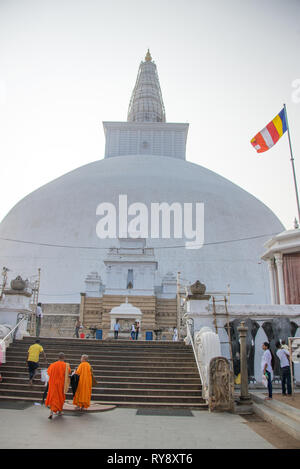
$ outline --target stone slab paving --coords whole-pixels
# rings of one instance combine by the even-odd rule
[[[0,409],[0,448],[13,449],[105,449],[190,449],[270,449],[275,447],[249,427],[241,416],[227,413],[210,413],[206,411],[192,411],[193,416],[179,416],[137,415],[137,409],[117,408],[110,411],[85,413],[73,412],[67,412],[61,416],[55,416],[52,420],[48,420],[49,410],[42,405],[35,405],[23,410]]]

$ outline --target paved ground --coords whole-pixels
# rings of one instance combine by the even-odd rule
[[[191,416],[151,416],[137,415],[137,409],[117,408],[107,412],[81,415],[68,413],[60,417],[54,417],[53,420],[48,420],[49,411],[44,406],[32,406],[24,410],[18,410],[0,409],[0,448],[13,449],[29,448],[65,449],[99,449],[169,449],[269,449],[276,447],[251,428],[243,417],[234,414],[224,413],[210,413],[206,411],[193,411]]]

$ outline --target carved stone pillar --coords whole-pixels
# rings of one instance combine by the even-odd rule
[[[270,286],[271,300],[271,304],[276,304],[276,293],[275,284],[274,273],[275,275],[274,263],[273,259],[268,259],[268,264],[269,276]]]
[[[284,286],[283,267],[282,268],[283,263],[282,254],[280,253],[276,253],[275,256],[276,263],[278,276],[278,280],[279,298],[279,303],[283,305],[285,304],[285,295]]]
[[[244,408],[242,412],[241,411],[238,413],[252,413],[252,402],[248,390],[248,372],[247,359],[246,342],[246,338],[248,329],[245,325],[245,321],[242,321],[240,326],[238,327],[238,331],[240,335],[240,365],[241,375],[240,396],[238,404],[242,406],[240,409]]]
[[[82,324],[83,324],[84,319],[85,305],[86,297],[86,293],[82,293],[79,295],[81,295],[80,312],[80,318],[79,318]]]

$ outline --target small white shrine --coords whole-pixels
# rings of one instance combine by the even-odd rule
[[[141,238],[138,239],[128,238],[119,239],[120,247],[110,249],[108,254],[104,262],[106,269],[106,278],[105,295],[127,295],[130,289],[130,294],[134,295],[153,296],[155,292],[155,273],[157,269],[157,262],[154,256],[154,249],[146,247],[146,240]]]

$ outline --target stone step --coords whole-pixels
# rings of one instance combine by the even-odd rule
[[[131,355],[107,355],[103,354],[99,355],[89,353],[89,362],[94,362],[109,361],[113,363],[125,362],[150,363],[161,363],[162,359],[166,363],[175,363],[178,365],[194,362],[194,356],[184,357],[180,356],[174,357],[166,357],[163,355],[152,356],[146,355],[147,356]],[[27,353],[19,353],[14,350],[8,350],[6,356],[6,362],[21,361],[27,358]],[[75,353],[71,351],[69,353],[65,352],[66,361],[72,359],[73,361],[76,360],[80,363],[82,353]],[[49,352],[45,350],[48,362],[51,363],[58,359],[58,354],[54,352]],[[40,358],[43,360],[43,356],[41,354]]]
[[[136,347],[132,348],[128,347],[124,348],[120,347],[83,347],[79,345],[70,346],[69,344],[66,344],[62,347],[58,345],[49,344],[41,343],[46,353],[49,352],[56,353],[63,351],[64,353],[73,352],[80,354],[86,353],[86,349],[88,348],[90,354],[96,354],[115,355],[119,356],[125,354],[129,356],[164,356],[172,358],[173,357],[183,357],[194,356],[192,350],[179,349],[173,350],[168,350],[156,348],[145,349]],[[7,351],[8,352],[12,350],[16,352],[16,353],[27,354],[28,349],[31,344],[24,346],[10,346]]]
[[[265,395],[264,397],[259,393],[251,392],[251,396],[253,400],[254,401],[258,403],[262,403],[266,406],[275,410],[275,411],[280,413],[291,419],[295,420],[299,425],[299,431],[300,429],[300,410],[285,403],[277,400],[276,399],[268,400],[264,400]]]
[[[264,398],[257,395],[251,392],[251,396],[253,400],[253,409],[255,413],[265,420],[283,430],[292,436],[300,441],[300,424],[298,419],[299,415],[299,410],[294,408],[290,408],[286,404],[280,403],[274,400],[269,401],[265,401]],[[293,416],[296,415],[296,418]],[[288,407],[287,409],[284,407]]]
[[[178,378],[182,377],[199,379],[199,376],[197,368],[193,371],[183,371],[185,372],[177,371],[170,371],[168,367],[168,371],[155,370],[151,370],[145,369],[141,371],[134,370],[129,373],[128,370],[122,370],[118,368],[115,371],[108,367],[104,368],[99,368],[95,367],[97,368],[93,368],[95,376],[100,376],[98,375],[107,376],[142,376],[151,378],[154,377],[171,377]],[[10,366],[10,369],[3,366],[1,368],[2,371],[14,371],[26,373],[28,374],[28,370],[25,365],[21,366]]]
[[[55,345],[51,344],[47,344],[41,343],[42,347],[46,350],[57,352],[63,351],[66,352],[72,350],[78,353],[82,353],[88,349],[90,353],[101,354],[112,354],[122,355],[125,353],[129,355],[154,355],[179,356],[187,357],[189,356],[193,356],[193,352],[192,349],[178,349],[152,348],[126,347],[101,347],[89,346],[91,347],[77,345],[65,344],[57,344]],[[12,349],[23,353],[27,353],[28,349],[32,344],[28,344],[24,345],[11,345],[8,350]]]
[[[180,381],[176,383],[172,382],[164,382],[164,383],[160,380],[156,382],[149,382],[148,380],[144,382],[139,381],[131,382],[123,380],[122,382],[118,377],[115,381],[109,379],[100,377],[96,377],[100,387],[105,388],[113,388],[115,385],[117,388],[140,389],[145,389],[152,388],[150,389],[177,390],[184,390],[184,389],[197,391],[201,391],[202,387],[198,379],[198,383],[183,383]],[[18,377],[5,376],[5,381],[1,384],[23,384],[27,385],[29,380],[28,376]],[[44,386],[44,383],[39,380],[39,377],[36,382],[39,386]]]
[[[90,364],[95,372],[101,370],[120,371],[124,371],[131,372],[138,371],[142,372],[145,368],[149,372],[153,371],[154,372],[158,371],[162,373],[171,373],[179,371],[176,365],[161,366],[153,364],[148,364],[147,367],[140,365],[134,365],[119,363],[114,364],[105,362],[101,363],[94,362]],[[186,372],[196,372],[197,368],[196,364],[192,364],[185,366],[181,366],[180,369],[183,373]],[[75,367],[78,367],[80,363],[77,361],[67,360],[73,372]],[[6,363],[5,368],[6,369],[11,366],[14,366],[14,362],[10,363]],[[42,368],[46,368],[46,364],[45,367],[42,361],[39,366]],[[25,368],[27,366],[24,364]]]
[[[176,409],[182,409],[187,408],[191,410],[207,410],[208,406],[206,402],[200,402],[199,404],[195,404],[195,403],[191,405],[183,403],[168,403],[162,402],[158,403],[148,402],[141,402],[137,401],[133,402],[121,402],[115,401],[114,404],[119,407],[130,408],[162,408],[166,407]],[[13,401],[20,400],[20,397],[10,396],[0,396],[0,400],[9,400]],[[40,402],[40,400],[33,397],[22,397],[22,401],[35,402]],[[97,403],[105,405],[110,405],[108,401],[102,400],[101,403],[93,400],[92,402],[93,404]],[[68,400],[72,402],[72,398]]]
[[[63,352],[66,356],[71,355],[80,357],[84,354],[91,356],[102,358],[101,357],[107,358],[106,357],[125,359],[147,359],[161,360],[163,357],[166,361],[175,360],[192,360],[194,357],[194,355],[189,353],[178,353],[176,354],[172,353],[164,354],[163,352],[159,352],[153,353],[149,352],[141,353],[137,350],[129,352],[125,351],[102,351],[86,349],[84,350],[80,349],[76,350],[72,349],[65,349],[61,350],[60,348],[48,350],[45,346],[44,349],[46,355],[52,354],[54,360],[58,360],[57,359],[59,352]],[[19,355],[21,357],[27,357],[28,349],[21,351],[10,348],[6,350],[8,355],[13,354]]]
[[[193,390],[187,389],[156,389],[151,387],[142,389],[138,388],[116,387],[110,387],[102,386],[102,382],[93,387],[92,394],[95,396],[99,394],[109,394],[116,395],[114,394],[127,395],[139,395],[146,396],[150,395],[157,396],[161,396],[190,397],[196,396],[201,398],[201,391],[192,389]],[[28,382],[28,381],[22,384],[16,383],[10,383],[6,382],[1,384],[1,390],[6,391],[36,391],[43,393],[45,389],[45,385],[43,383],[35,381],[31,387]]]
[[[107,340],[89,339],[65,338],[58,338],[38,337],[42,344],[48,344],[46,343],[57,344],[61,344],[65,345],[70,344],[80,344],[80,346],[84,346],[97,345],[97,347],[120,347],[124,348],[131,347],[146,348],[144,349],[155,348],[163,348],[171,350],[186,349],[192,349],[191,345],[187,345],[183,342],[161,341],[149,341],[143,340],[133,341],[129,340],[125,341],[125,340],[120,341],[112,339],[113,340],[105,339]],[[34,343],[37,338],[32,336],[30,337],[24,337],[22,340],[23,344],[30,344]]]
[[[153,375],[162,376],[182,376],[195,378],[199,376],[197,367],[181,369],[168,367],[164,370],[161,368],[125,367],[121,367],[117,366],[113,367],[109,366],[94,366],[93,369],[94,373],[99,375],[102,374],[115,376],[116,374],[125,375],[131,376],[132,374],[149,376]],[[14,364],[7,366],[6,364],[1,367],[1,371],[17,371],[25,373],[28,372],[28,368],[25,363],[23,364]],[[47,367],[40,363],[40,364],[40,369]],[[71,369],[73,370],[78,364],[77,362]]]
[[[113,401],[102,399],[100,404],[105,405],[116,405],[117,407],[132,408],[136,409],[137,408],[174,408],[172,409],[186,408],[192,410],[208,410],[208,405],[205,401],[201,400],[197,403],[195,402],[191,403],[187,402],[182,403],[180,402],[166,402],[163,400],[160,402],[156,402],[144,401],[142,402],[137,399],[134,401],[119,401],[117,400]]]
[[[174,384],[181,383],[188,385],[201,386],[199,375],[195,378],[185,377],[181,375],[176,377],[172,375],[168,377],[160,376],[159,377],[153,376],[141,376],[140,377],[138,373],[137,376],[127,375],[123,374],[122,376],[108,374],[102,373],[104,374],[95,374],[96,380],[115,382],[122,380],[122,382],[133,383],[145,383],[158,385],[162,384],[163,385],[170,383],[170,385]],[[22,372],[6,370],[2,375],[4,380],[9,379],[24,379],[28,380],[28,371],[23,370]],[[39,378],[39,372],[37,376]]]
[[[149,406],[185,406],[189,408],[196,406],[207,407],[205,402],[202,398],[202,387],[192,349],[183,343],[138,341],[107,341],[54,338],[40,338],[46,354],[48,363],[56,361],[58,353],[63,350],[73,371],[80,363],[80,358],[83,353],[89,354],[89,360],[98,383],[92,390],[92,400],[109,404],[128,407]],[[28,337],[11,345],[7,351],[7,362],[0,368],[4,379],[0,387],[0,397],[14,397],[20,399],[29,398],[33,400],[41,401],[46,386],[39,379],[39,373],[33,385],[29,387],[28,369],[26,363],[28,347],[34,342],[34,338]],[[41,356],[40,369],[47,366]],[[67,400],[72,398],[71,387],[67,395]]]
[[[156,395],[150,394],[137,395],[132,393],[130,394],[114,394],[101,392],[97,393],[93,389],[92,396],[92,400],[96,400],[101,403],[104,399],[107,402],[113,403],[116,401],[125,402],[134,402],[136,401],[145,402],[149,401],[153,403],[158,403],[162,402],[169,403],[180,403],[193,404],[202,403],[203,401],[202,396],[192,396],[182,395],[180,396],[171,394],[167,395],[157,394]],[[36,390],[18,389],[13,389],[13,395],[20,398],[26,397],[31,397],[38,401],[40,401],[42,397],[43,391]],[[12,394],[12,390],[1,385],[0,392],[0,396],[3,397]],[[72,399],[73,397],[72,393],[68,392],[66,395],[66,399]]]
[[[15,341],[15,345],[22,344],[26,345],[34,343],[38,339],[41,343],[46,344],[61,344],[68,345],[66,344],[75,345],[85,346],[108,347],[133,347],[156,348],[161,348],[177,350],[180,349],[192,349],[192,345],[186,345],[184,341],[177,342],[167,341],[161,341],[135,340],[126,340],[104,339],[106,340],[91,338],[86,339],[65,337],[52,337],[40,336],[39,338],[32,336],[26,336],[21,340]]]
[[[190,363],[195,361],[194,356],[178,356],[164,357],[164,355],[131,355],[123,354],[122,356],[106,354],[96,354],[88,353],[89,362],[97,360],[103,360],[105,361],[110,360],[114,362],[141,362],[152,363],[150,362],[158,363],[176,363],[180,365],[186,363]],[[27,361],[27,352],[19,354],[12,350],[11,351],[7,351],[6,358],[7,361]],[[67,361],[71,359],[74,360],[80,361],[82,353],[78,353],[71,351],[64,352]],[[51,363],[58,360],[58,353],[52,353],[45,350],[48,362]],[[40,361],[44,360],[42,353],[40,356]]]

